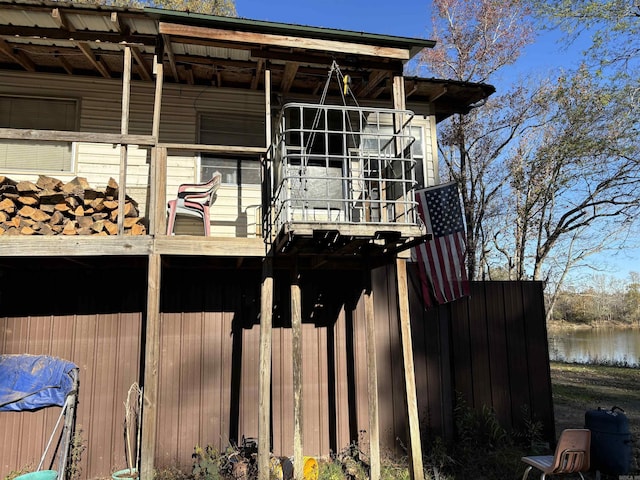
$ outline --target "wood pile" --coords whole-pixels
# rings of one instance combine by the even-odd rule
[[[54,178],[41,175],[35,184],[28,181],[17,182],[0,175],[0,235],[118,235],[118,184],[112,177],[104,190],[93,189],[84,178],[77,177],[66,183]],[[147,232],[139,215],[138,203],[127,195],[124,207],[124,235],[143,235]]]

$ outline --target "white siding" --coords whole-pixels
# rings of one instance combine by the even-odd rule
[[[118,80],[95,79],[82,77],[4,72],[0,80],[0,94],[79,99],[80,108],[79,130],[84,132],[115,133],[120,132],[122,86]],[[246,115],[255,118],[264,117],[264,93],[199,86],[164,85],[161,112],[160,143],[197,143],[198,113],[213,113],[217,115]],[[255,208],[249,208],[248,223],[246,217],[247,206],[260,204],[260,187],[242,187],[242,198],[237,200],[237,187],[222,185],[216,203],[212,209],[212,235],[231,236],[255,233]],[[76,176],[85,177],[93,188],[103,189],[110,177],[119,180],[120,149],[117,145],[91,144],[76,144],[74,171],[55,177],[67,182]],[[142,215],[146,210],[149,179],[149,149],[130,145],[128,150],[127,193],[139,203]],[[132,83],[131,93],[129,134],[151,135],[155,85],[151,83]],[[167,199],[175,198],[179,184],[199,181],[198,156],[179,152],[169,152],[167,163]],[[15,172],[0,172],[16,180],[37,180],[38,174]],[[195,233],[201,232],[201,225],[195,225]]]

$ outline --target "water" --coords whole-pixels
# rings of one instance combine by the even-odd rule
[[[561,361],[581,363],[600,363],[617,364],[633,366],[640,366],[640,329],[593,329],[577,330],[548,334],[550,358],[553,361]]]

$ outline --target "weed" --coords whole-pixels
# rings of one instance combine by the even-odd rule
[[[81,463],[82,455],[86,449],[86,446],[82,434],[82,430],[78,429],[72,436],[69,451],[69,456],[66,467],[66,475],[69,480],[77,480],[81,478],[82,470]]]
[[[19,476],[30,472],[34,472],[33,467],[32,465],[21,468],[20,470],[13,470],[6,476],[5,476],[3,480],[13,480]]]
[[[346,480],[346,477],[343,471],[343,467],[341,463],[334,459],[319,462],[318,480]]]
[[[157,470],[154,473],[154,480],[191,480],[194,478],[188,474],[183,472],[180,468],[174,467],[171,467],[163,469]]]
[[[215,448],[209,445],[203,448],[197,444],[192,455],[193,461],[193,471],[192,469],[193,478],[197,480],[219,480],[222,478],[220,472],[220,454]]]

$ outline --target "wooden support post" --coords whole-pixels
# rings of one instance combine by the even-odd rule
[[[166,181],[161,186],[158,181],[158,177],[160,176],[166,179],[166,148],[165,151],[165,166],[164,173],[158,171],[158,161],[157,150],[152,148],[151,156],[150,175],[150,194],[149,211],[147,215],[149,222],[149,235],[165,234],[165,232],[157,222],[158,212],[160,210],[164,216],[166,208],[166,201],[159,202],[159,192],[164,190],[166,193]],[[152,127],[152,135],[155,140],[155,145],[159,144],[160,114],[162,97],[163,79],[163,64],[155,62],[154,65],[154,72],[156,76],[153,118]]]
[[[153,235],[165,235],[167,228],[167,149],[163,147],[155,147],[151,149],[151,166],[154,172],[153,185],[156,192],[153,199],[154,201],[149,204],[150,217],[155,227],[155,231],[149,232]]]
[[[130,98],[131,63],[131,48],[127,46],[124,51],[123,81],[122,90],[121,134],[125,135],[128,134]],[[118,196],[118,215],[117,219],[118,235],[124,235],[124,209],[126,197],[126,180],[128,153],[128,144],[120,144],[120,164]]]
[[[271,71],[267,68],[264,73],[265,93],[265,126],[266,146],[268,149],[271,143],[272,135],[271,102]]]
[[[270,418],[271,400],[270,396],[271,378],[272,323],[273,297],[273,261],[272,257],[265,257],[263,265],[263,274],[261,292],[259,363],[258,420],[258,480],[270,480],[270,457]]]
[[[424,472],[422,458],[422,453],[417,400],[410,320],[408,282],[407,274],[406,259],[398,258],[396,262],[396,269],[400,327],[401,333],[407,408],[410,440],[411,476],[412,480],[424,480]]]
[[[302,437],[303,425],[303,419],[302,408],[303,404],[302,371],[302,316],[301,293],[297,260],[296,260],[291,275],[291,316],[292,338],[293,368],[294,421],[294,441],[293,450],[294,458],[293,463],[295,480],[303,480],[303,441]]]
[[[146,318],[144,376],[141,454],[140,469],[141,478],[153,478],[157,425],[158,375],[159,371],[160,339],[160,296],[161,258],[160,254],[150,254],[149,258],[148,273],[147,309]]]
[[[272,133],[271,102],[271,71],[266,67],[264,74],[265,102],[265,144],[267,148],[266,155],[264,160],[265,164],[262,169],[262,173],[265,178],[262,178],[262,197],[261,233],[264,238],[271,233],[271,228],[266,219],[271,218],[270,211],[271,199],[272,195],[271,190],[273,187],[273,169],[271,164],[273,156],[273,152],[271,151]]]
[[[366,349],[368,380],[369,427],[370,461],[370,480],[379,480],[381,475],[380,452],[380,438],[379,434],[377,364],[376,358],[374,302],[371,277],[372,273],[371,269],[367,267],[366,276],[366,288],[364,294],[365,322],[366,322]]]
[[[405,150],[409,144],[409,140],[403,136],[403,127],[408,118],[405,118],[405,113],[395,113],[393,120],[394,125],[393,128],[395,133],[399,135],[395,139],[395,156],[401,160],[395,162],[394,170],[401,176],[400,178],[406,181],[405,176],[407,172],[407,166],[405,163]],[[394,109],[404,111],[406,108],[404,76],[393,76],[393,99]],[[398,197],[396,192],[394,215],[395,215],[394,221],[400,221],[409,208],[406,188],[407,184],[403,182],[402,187],[403,193],[401,198]]]

